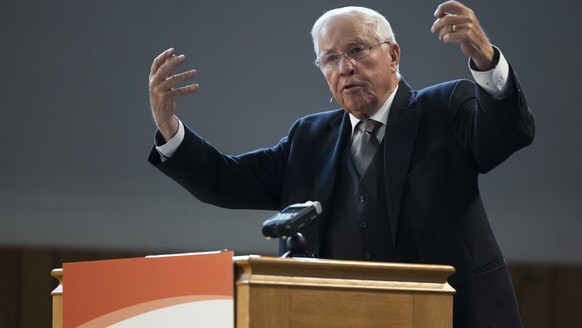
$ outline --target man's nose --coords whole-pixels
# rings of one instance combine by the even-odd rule
[[[355,63],[351,58],[344,54],[342,56],[341,54],[338,64],[338,71],[341,75],[345,75],[347,76],[355,74],[357,71]]]

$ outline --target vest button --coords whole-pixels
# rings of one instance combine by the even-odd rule
[[[360,196],[359,199],[360,203],[365,203],[366,201],[366,196]]]
[[[365,222],[360,222],[359,227],[362,229],[366,229],[367,227],[367,223]]]

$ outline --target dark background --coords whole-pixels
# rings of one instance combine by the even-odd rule
[[[200,91],[179,101],[179,117],[223,152],[233,154],[274,145],[298,117],[337,106],[328,104],[330,93],[321,73],[313,64],[314,57],[309,32],[314,21],[327,9],[352,4],[367,6],[380,11],[391,22],[402,50],[401,73],[413,87],[420,88],[449,79],[470,78],[467,61],[457,46],[444,46],[430,31],[438,1],[131,1],[1,1],[0,6],[0,104],[1,108],[0,151],[0,245],[12,247],[69,247],[73,248],[147,250],[153,253],[169,250],[198,251],[228,248],[239,254],[276,254],[276,242],[264,240],[260,232],[261,223],[273,213],[265,211],[225,210],[201,203],[145,161],[153,142],[154,124],[149,110],[148,75],[153,57],[171,46],[188,56],[184,69],[198,68]],[[510,261],[582,264],[582,185],[580,144],[582,116],[577,100],[581,89],[580,3],[571,1],[511,0],[472,1],[464,2],[475,10],[491,41],[499,47],[518,73],[537,122],[536,141],[480,180],[482,195],[499,243]]]

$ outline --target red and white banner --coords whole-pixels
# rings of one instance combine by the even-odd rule
[[[114,260],[70,263],[65,263],[63,269],[63,328],[80,327],[87,328],[106,327],[234,327],[233,252],[229,251],[183,254]]]

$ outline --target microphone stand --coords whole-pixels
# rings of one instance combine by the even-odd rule
[[[313,257],[313,255],[307,253],[307,242],[305,237],[299,232],[297,232],[286,239],[287,252],[282,255],[281,258],[304,257]]]

